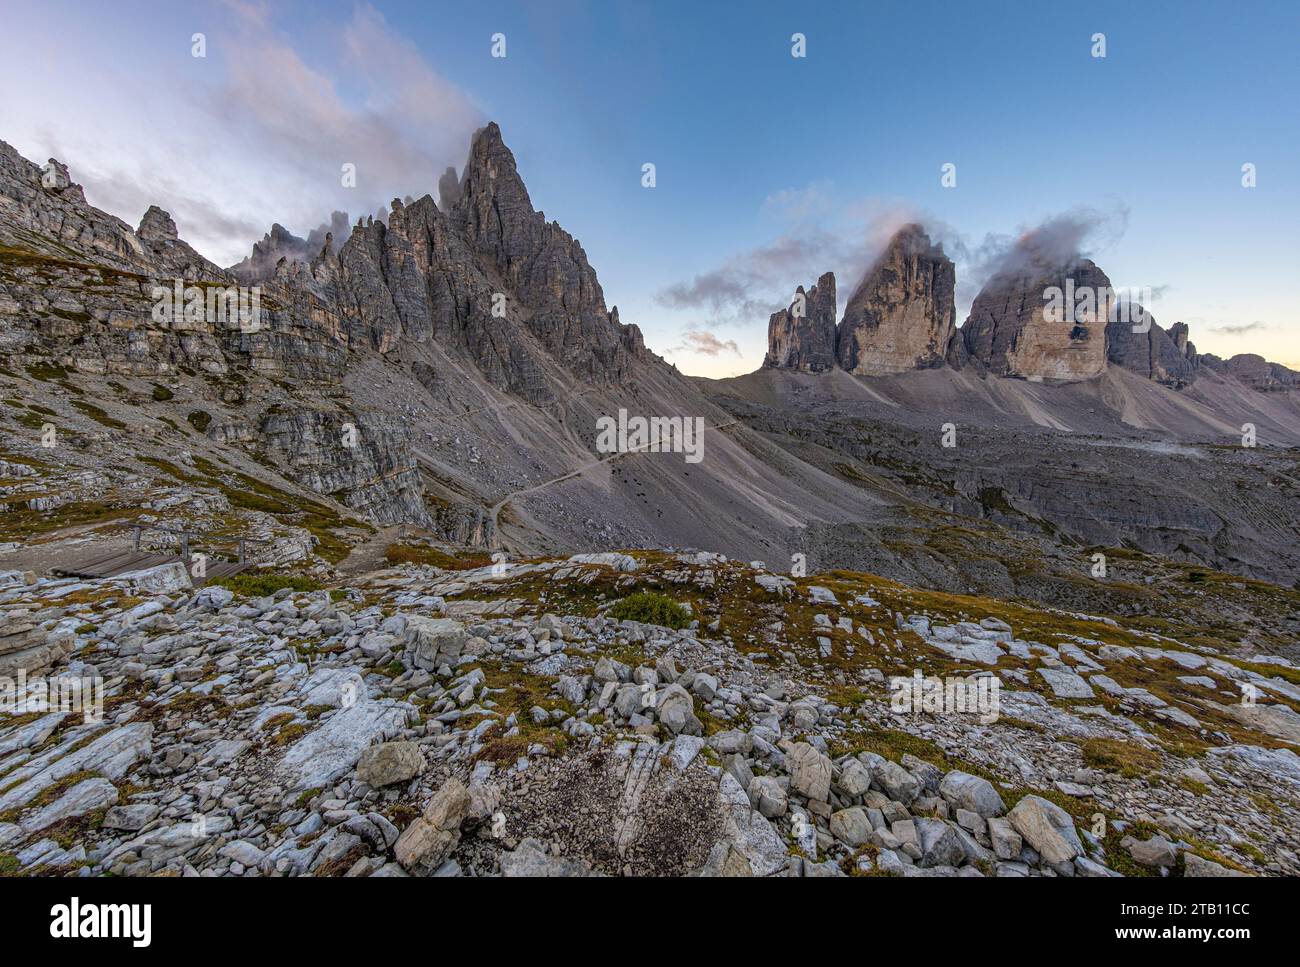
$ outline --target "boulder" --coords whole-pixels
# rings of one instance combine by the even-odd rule
[[[966,853],[957,830],[948,823],[941,819],[921,817],[913,820],[917,844],[920,848],[921,854],[916,863],[922,867],[949,866],[956,867],[966,859]]]
[[[1170,868],[1176,865],[1178,852],[1175,846],[1162,836],[1154,835],[1144,841],[1131,836],[1124,837],[1121,841],[1121,845],[1126,848],[1135,862],[1142,866]]]
[[[852,798],[856,798],[863,795],[869,790],[872,780],[871,772],[857,760],[852,760],[844,766],[839,777],[837,784],[843,794]]]
[[[785,815],[788,808],[787,792],[773,776],[755,776],[747,784],[748,796],[753,805],[765,818],[772,819]]]
[[[434,672],[443,665],[455,667],[470,637],[461,623],[449,618],[421,616],[409,616],[405,631],[407,665]]]
[[[421,772],[426,763],[418,743],[407,741],[390,741],[368,747],[362,752],[357,765],[357,778],[375,789],[410,780]]]
[[[1070,815],[1054,803],[1037,796],[1024,796],[1008,814],[1007,818],[1015,829],[1029,845],[1041,855],[1046,862],[1053,865],[1070,862],[1077,856],[1084,855],[1084,850]]]
[[[1023,848],[1023,840],[1007,818],[988,818],[987,823],[989,837],[995,854],[999,860],[1016,860],[1020,855]]]
[[[690,694],[682,686],[674,684],[660,690],[656,710],[657,717],[662,725],[672,734],[702,735],[702,725],[694,713],[694,703]]]
[[[1240,877],[1249,875],[1242,872],[1203,858],[1191,852],[1184,852],[1184,875],[1188,877]]]
[[[874,783],[893,800],[909,806],[920,795],[921,783],[917,778],[897,763],[887,760],[883,760],[872,769]]]
[[[331,715],[323,724],[291,745],[278,766],[279,775],[295,790],[324,786],[354,768],[364,751],[371,745],[398,733],[415,714],[414,706],[389,699],[377,700],[364,699]]]
[[[851,847],[855,848],[867,843],[873,828],[865,811],[860,807],[853,807],[832,813],[830,820],[830,831],[835,838]]]
[[[145,569],[123,573],[115,576],[112,580],[116,583],[121,583],[140,596],[173,594],[180,591],[186,591],[194,587],[187,567],[182,563],[177,561]]]
[[[460,841],[460,825],[468,815],[471,805],[471,794],[459,779],[451,778],[439,788],[426,807],[422,815],[411,823],[398,839],[394,847],[394,856],[404,869],[417,875],[427,875],[437,869]]]
[[[1007,809],[995,787],[988,780],[957,770],[953,770],[945,775],[939,786],[939,794],[956,808],[964,809],[976,813],[984,819],[1002,815]]]
[[[829,796],[832,767],[831,761],[812,746],[806,743],[793,743],[786,752],[786,766],[790,776],[790,789],[810,800],[826,802]]]

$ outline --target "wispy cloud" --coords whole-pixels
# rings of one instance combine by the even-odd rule
[[[834,271],[841,294],[846,299],[901,225],[917,219],[916,211],[893,200],[872,198],[827,206],[836,212],[833,217],[809,217],[830,188],[821,182],[808,189],[769,196],[763,208],[778,212],[788,228],[768,242],[737,254],[718,267],[661,289],[654,298],[658,305],[671,310],[707,313],[712,326],[764,322],[771,313],[787,306],[798,285],[810,286],[823,272]]]
[[[787,303],[796,286],[816,277],[831,263],[843,257],[844,241],[826,232],[800,236],[786,235],[735,256],[720,267],[666,287],[656,295],[656,302],[663,307],[675,310],[706,311],[714,323],[746,321],[758,316],[764,317]]]
[[[436,191],[438,175],[450,164],[463,164],[471,134],[484,118],[470,97],[441,75],[373,6],[362,3],[339,22],[320,21],[309,42],[270,5],[246,0],[229,0],[203,14],[208,56],[191,58],[187,30],[180,45],[172,24],[146,25],[121,43],[94,43],[93,32],[118,37],[110,8],[90,9],[68,29],[79,32],[83,42],[67,41],[78,56],[60,60],[57,70],[46,70],[39,53],[8,52],[0,65],[0,84],[15,91],[27,74],[52,76],[40,99],[7,103],[4,136],[29,153],[60,157],[86,189],[89,201],[133,224],[152,203],[171,211],[183,238],[221,265],[237,261],[277,221],[304,235],[336,211],[373,214],[393,198]],[[356,187],[343,185],[342,165],[355,165]],[[121,71],[122,60],[150,61],[150,69]]]
[[[1034,225],[1021,226],[1012,234],[988,233],[978,240],[965,237],[948,226],[932,221],[926,223],[933,235],[944,242],[945,250],[957,267],[957,299],[960,315],[987,282],[996,275],[1015,275],[1063,265],[1079,257],[1093,258],[1114,246],[1127,231],[1129,212],[1126,206],[1118,204],[1108,209],[1079,207],[1046,217]]]
[[[1270,328],[1267,324],[1261,321],[1254,321],[1249,323],[1237,324],[1226,324],[1219,326],[1209,327],[1209,331],[1218,334],[1229,336],[1238,336]]]
[[[781,189],[768,195],[762,206],[764,213],[772,214],[787,220],[797,222],[824,216],[833,210],[833,186],[831,182],[822,180],[810,183],[802,188],[791,188]]]
[[[686,353],[715,357],[727,352],[740,357],[741,353],[736,340],[721,340],[712,332],[705,330],[687,330],[683,335],[683,341],[666,352],[671,355]]]
[[[1089,256],[1110,248],[1126,231],[1128,212],[1122,205],[1109,210],[1081,208],[1054,215],[1009,234],[987,234],[980,240],[969,239],[932,214],[896,200],[873,197],[836,203],[829,183],[818,182],[803,189],[786,189],[768,196],[762,208],[793,224],[772,241],[737,254],[715,269],[661,289],[655,301],[666,309],[707,313],[711,325],[761,322],[787,304],[796,285],[808,285],[826,270],[835,272],[840,303],[845,304],[898,229],[910,222],[919,222],[957,265],[957,300],[960,319],[981,287],[994,275],[1026,270],[1036,263],[1060,264],[1080,255]]]

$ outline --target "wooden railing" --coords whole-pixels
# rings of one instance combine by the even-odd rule
[[[181,560],[189,561],[191,556],[190,548],[191,538],[202,538],[209,543],[222,543],[235,544],[237,548],[237,562],[241,565],[246,564],[246,545],[251,544],[265,544],[270,542],[264,540],[241,537],[236,538],[226,537],[209,532],[187,529],[176,529],[168,527],[136,524],[132,526],[134,551],[141,552],[141,540],[144,531],[153,531],[173,535],[178,538]]]

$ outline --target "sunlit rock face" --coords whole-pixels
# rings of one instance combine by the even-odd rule
[[[1107,362],[1106,332],[1112,301],[1110,280],[1102,270],[1087,258],[1053,266],[1031,257],[1013,268],[1001,271],[990,280],[976,298],[962,330],[967,352],[993,375],[1066,381],[1085,380],[1102,374]],[[1073,311],[1059,311],[1059,303],[1053,303],[1053,290],[1078,295]],[[1095,295],[1090,303],[1081,296],[1086,291]]]
[[[899,230],[853,294],[838,329],[838,362],[845,371],[861,375],[885,375],[942,366],[955,328],[955,269],[940,245],[933,245],[921,226],[912,223]]]

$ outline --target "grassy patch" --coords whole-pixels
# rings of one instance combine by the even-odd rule
[[[211,478],[211,483],[219,488],[235,507],[289,518],[306,529],[317,539],[316,553],[331,563],[338,563],[349,554],[352,545],[332,532],[333,528],[344,526],[344,521],[332,510],[323,504],[286,492],[239,471],[225,470],[205,458],[197,456],[192,459],[196,468]],[[233,477],[237,482],[234,486],[225,482],[223,476]]]
[[[1121,841],[1130,836],[1143,841],[1158,833],[1157,828],[1149,823],[1140,822],[1128,825],[1122,833],[1111,823],[1107,823],[1107,831],[1102,841],[1105,854],[1105,865],[1127,877],[1151,877],[1160,875],[1156,869],[1142,866],[1133,860],[1127,848],[1121,845]]]
[[[291,723],[282,726],[270,741],[272,746],[282,746],[290,744],[310,731],[310,727],[302,723]]]
[[[384,556],[389,565],[427,565],[450,570],[468,570],[486,566],[492,563],[490,558],[485,555],[474,555],[458,556],[427,545],[416,545],[396,543],[388,546]]]
[[[638,592],[618,601],[608,613],[608,617],[618,620],[626,620],[678,629],[686,628],[692,620],[690,614],[679,604],[667,596],[656,592]]]
[[[324,589],[322,585],[315,579],[305,575],[276,573],[272,572],[260,573],[253,572],[215,578],[208,584],[221,586],[243,596],[254,597],[270,596],[283,589],[288,588],[296,592],[310,592]]]
[[[68,503],[47,511],[37,511],[26,508],[24,504],[11,504],[8,513],[0,513],[0,539],[6,540],[15,539],[26,540],[36,535],[87,524],[102,523],[118,519],[132,519],[142,512],[139,507],[121,507],[102,501]]]
[[[85,780],[98,777],[99,773],[91,771],[80,771],[64,777],[51,784],[28,802],[16,808],[0,814],[0,823],[15,823],[23,811],[39,809],[51,804],[72,787]]]
[[[67,378],[68,372],[63,366],[56,363],[42,362],[28,365],[26,369],[27,374],[34,379],[47,382],[59,381]]]
[[[126,430],[127,425],[111,417],[102,409],[85,401],[74,399],[70,404],[75,408],[94,421],[111,429]]]
[[[1083,741],[1079,746],[1084,763],[1090,767],[1117,774],[1125,778],[1147,778],[1159,772],[1161,760],[1160,753],[1134,741],[1107,738],[1096,738]]]

